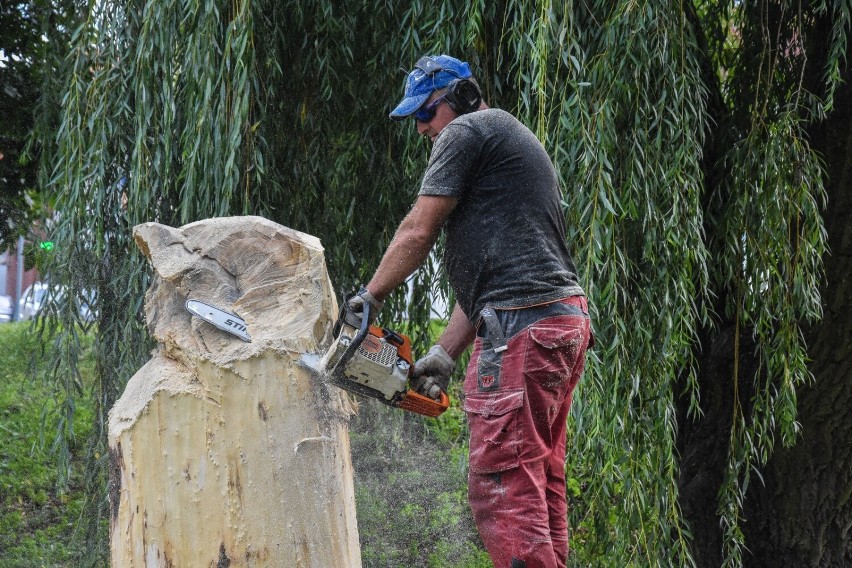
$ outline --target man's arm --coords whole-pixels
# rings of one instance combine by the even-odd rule
[[[441,394],[446,392],[455,366],[455,361],[473,340],[475,336],[475,329],[460,306],[456,303],[446,329],[437,342],[426,354],[415,362],[412,377],[412,387],[419,393],[437,400],[441,399]]]
[[[373,277],[365,288],[378,300],[382,302],[390,292],[423,264],[439,235],[444,222],[457,204],[457,199],[446,196],[421,195],[417,199],[412,209],[400,224]]]
[[[450,319],[446,328],[437,342],[455,362],[461,354],[473,341],[476,335],[476,330],[471,323],[469,319],[457,302],[453,309]]]

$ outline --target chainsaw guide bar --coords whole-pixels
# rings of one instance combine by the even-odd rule
[[[190,299],[186,301],[185,307],[188,311],[214,326],[235,336],[246,342],[251,342],[251,338],[247,331],[247,326],[245,321],[237,315],[197,300]]]

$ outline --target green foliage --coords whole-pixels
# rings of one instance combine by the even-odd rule
[[[733,368],[734,406],[725,479],[719,491],[719,516],[723,530],[724,566],[741,566],[744,548],[742,505],[752,475],[771,457],[778,436],[786,447],[795,443],[800,428],[796,420],[796,389],[810,380],[802,326],[821,317],[819,287],[823,277],[822,260],[827,244],[819,209],[825,205],[822,163],[807,141],[806,127],[831,107],[840,61],[845,58],[850,6],[841,2],[815,6],[806,14],[785,2],[769,8],[746,4],[714,14],[725,28],[735,28],[739,37],[736,48],[710,54],[727,65],[720,94],[727,110],[721,116],[724,146],[710,175],[718,184],[707,188],[707,213],[715,230],[707,238],[713,259],[711,290],[719,300],[720,316],[736,325]],[[816,46],[826,51],[818,59],[826,62],[825,81],[813,84],[817,91],[809,91],[804,79],[810,63],[808,49]],[[755,376],[740,376],[745,347],[754,349],[757,362]],[[825,44],[804,44],[809,28],[815,33],[830,21],[832,32]]]
[[[28,370],[31,359],[24,354],[40,354],[43,347],[25,323],[0,325],[0,565],[11,568],[17,567],[74,565],[83,552],[80,541],[74,539],[76,526],[86,498],[82,490],[86,439],[91,435],[91,405],[85,397],[78,397],[74,421],[75,439],[70,443],[69,469],[63,473],[66,483],[60,483],[60,474],[55,465],[54,448],[39,435],[45,428],[49,433],[56,428],[59,416],[52,386],[31,379]],[[91,352],[82,367],[83,380],[90,385],[93,374]]]
[[[581,478],[588,476],[596,480],[586,488],[582,507],[575,507],[575,525],[588,526],[593,536],[586,550],[591,554],[604,554],[619,566],[686,566],[692,563],[677,502],[677,464],[673,450],[677,424],[673,389],[677,379],[695,385],[694,349],[697,329],[707,318],[700,304],[708,281],[707,250],[703,240],[703,215],[700,199],[703,182],[702,157],[706,92],[699,79],[698,50],[679,3],[665,3],[652,9],[633,3],[593,2],[587,10],[576,10],[564,26],[574,46],[562,53],[562,66],[572,88],[554,106],[562,110],[562,119],[551,121],[557,161],[563,165],[566,186],[572,189],[565,202],[580,269],[593,304],[597,346],[575,397],[571,462]],[[693,409],[699,404],[693,393]]]

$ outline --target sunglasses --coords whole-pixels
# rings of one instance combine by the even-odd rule
[[[426,123],[430,122],[436,116],[436,109],[439,104],[444,101],[446,95],[443,95],[436,99],[431,103],[418,109],[418,110],[414,112],[412,116],[418,121]]]

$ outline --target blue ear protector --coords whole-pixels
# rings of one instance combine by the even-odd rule
[[[445,68],[431,57],[423,56],[416,62],[415,67],[422,70],[427,76],[432,76],[441,71],[445,71],[457,77],[446,86],[447,92],[444,98],[450,107],[458,114],[465,114],[476,111],[481,106],[482,96],[478,84],[471,78],[459,78],[456,72]]]

